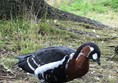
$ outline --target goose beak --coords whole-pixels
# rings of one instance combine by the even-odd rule
[[[101,63],[100,64],[100,59],[96,59],[97,64],[100,65]]]

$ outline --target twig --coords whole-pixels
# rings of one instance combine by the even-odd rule
[[[17,76],[10,77],[12,76],[0,76],[0,80],[5,79],[15,79],[16,77]]]

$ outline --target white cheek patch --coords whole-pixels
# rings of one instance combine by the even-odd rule
[[[97,53],[96,53],[92,55],[92,56],[95,61],[98,57]]]
[[[90,47],[90,50],[93,51],[95,49],[92,47]]]

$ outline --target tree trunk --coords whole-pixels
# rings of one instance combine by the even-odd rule
[[[56,8],[53,7],[48,4],[43,0],[0,0],[0,19],[1,19],[5,18],[3,19],[16,18],[18,16],[22,16],[24,14],[28,13],[27,16],[30,12],[30,14],[35,15],[36,18],[41,19],[42,17],[54,19],[65,20],[69,20],[73,21],[78,22],[82,25],[83,25],[88,28],[90,27],[94,28],[98,27],[96,28],[109,28],[109,27],[99,22],[92,20],[88,18],[76,15],[71,13],[65,12]]]

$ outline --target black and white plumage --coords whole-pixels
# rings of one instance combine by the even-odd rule
[[[19,59],[19,62],[17,63],[19,67],[26,71],[26,72],[30,72],[28,73],[34,74],[34,70],[39,66],[50,63],[51,62],[59,61],[60,60],[64,58],[64,56],[69,55],[72,53],[75,53],[75,50],[67,47],[61,46],[53,46],[55,47],[50,47],[39,50],[33,53],[28,54],[26,55],[18,56],[15,58]]]
[[[22,56],[18,56],[19,62],[17,63],[19,67],[23,69],[25,71],[35,75],[41,82],[42,83],[48,82],[49,83],[59,83],[66,82],[70,79],[67,79],[67,74],[66,69],[68,68],[68,64],[71,59],[74,58],[78,59],[79,56],[82,49],[86,46],[90,46],[91,47],[91,51],[88,58],[93,59],[91,60],[98,62],[96,63],[100,64],[100,50],[98,46],[94,43],[88,42],[90,43],[85,43],[79,47],[76,51],[72,49],[67,47],[59,46],[45,48],[33,53],[26,55]]]
[[[66,65],[70,57],[71,56],[63,56],[65,57],[61,60],[50,63],[47,64],[37,68],[35,71],[35,74],[37,77],[41,82],[42,83],[46,81],[46,82],[51,83],[56,83],[54,82],[58,83],[65,82],[67,81],[66,77],[66,73],[65,68],[66,70]]]

